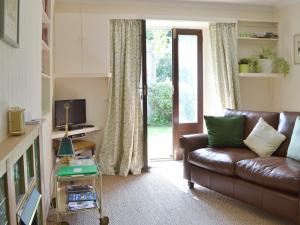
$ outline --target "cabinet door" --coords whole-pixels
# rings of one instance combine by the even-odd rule
[[[82,17],[83,31],[83,58],[82,56],[83,62],[83,73],[88,74],[106,74],[110,71],[109,66],[109,23],[109,19],[102,15],[89,13],[85,13]]]
[[[58,76],[61,75],[82,73],[82,32],[81,17],[80,13],[56,13],[55,18],[55,44],[54,42],[55,48],[55,72]]]

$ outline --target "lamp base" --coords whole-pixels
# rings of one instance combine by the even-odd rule
[[[74,157],[68,156],[64,156],[66,157],[61,157],[59,160],[61,164],[69,164],[71,160],[73,160]]]

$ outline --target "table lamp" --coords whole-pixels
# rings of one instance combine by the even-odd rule
[[[68,127],[69,109],[70,105],[71,104],[67,103],[63,106],[65,107],[66,115],[65,133],[65,135],[60,142],[60,143],[57,154],[58,157],[61,157],[61,162],[69,162],[72,157],[74,157],[74,150],[73,146],[72,141],[68,136]]]

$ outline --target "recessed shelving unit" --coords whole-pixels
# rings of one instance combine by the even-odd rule
[[[273,49],[276,53],[278,46],[279,37],[275,37],[278,33],[278,22],[272,21],[238,21],[238,30],[237,34],[238,44],[238,57],[239,59],[256,55],[257,56],[261,50],[259,49],[262,47],[267,47]],[[282,75],[275,73],[247,73],[238,75],[241,77],[257,78],[282,77]],[[271,33],[275,35],[274,37],[260,37],[267,33]],[[248,34],[249,37],[244,35]]]
[[[237,37],[238,59],[247,58],[254,56],[258,57],[258,56],[261,51],[261,47],[270,48],[277,52],[280,35],[278,38],[278,22],[274,21],[238,21],[237,26]],[[241,108],[245,109],[263,111],[270,111],[274,110],[274,83],[277,79],[284,78],[284,74],[274,73],[239,73],[241,104]]]
[[[52,48],[51,43],[52,38],[51,33],[52,24],[51,20],[52,14],[52,1],[50,0],[42,0],[42,32],[41,36],[42,48],[42,66],[41,70],[42,82],[42,111],[43,117],[44,117],[51,112],[51,46]]]

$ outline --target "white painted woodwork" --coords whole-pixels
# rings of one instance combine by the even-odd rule
[[[95,127],[79,129],[75,130],[72,130],[68,132],[68,135],[85,134],[93,132],[100,131],[100,129],[99,128],[95,126]],[[65,131],[53,131],[51,137],[53,139],[59,139],[64,137],[65,135]]]
[[[42,139],[40,131],[41,125],[40,124],[36,125],[25,125],[25,134],[21,136],[11,136],[4,139],[0,144],[0,173],[1,177],[6,171],[7,179],[7,187],[8,193],[7,200],[8,198],[9,215],[10,225],[17,225],[16,215],[18,208],[24,200],[26,196],[30,191],[30,186],[27,179],[27,168],[26,153],[30,146],[34,146],[34,141],[38,136]],[[23,168],[20,168],[23,172],[25,184],[25,194],[17,204],[16,201],[15,191],[14,176],[14,166],[19,159],[23,160]],[[44,182],[44,178],[43,173],[41,167],[41,181],[43,186]],[[40,155],[42,155],[42,146],[40,146]],[[42,187],[42,194],[44,194],[44,190]]]

